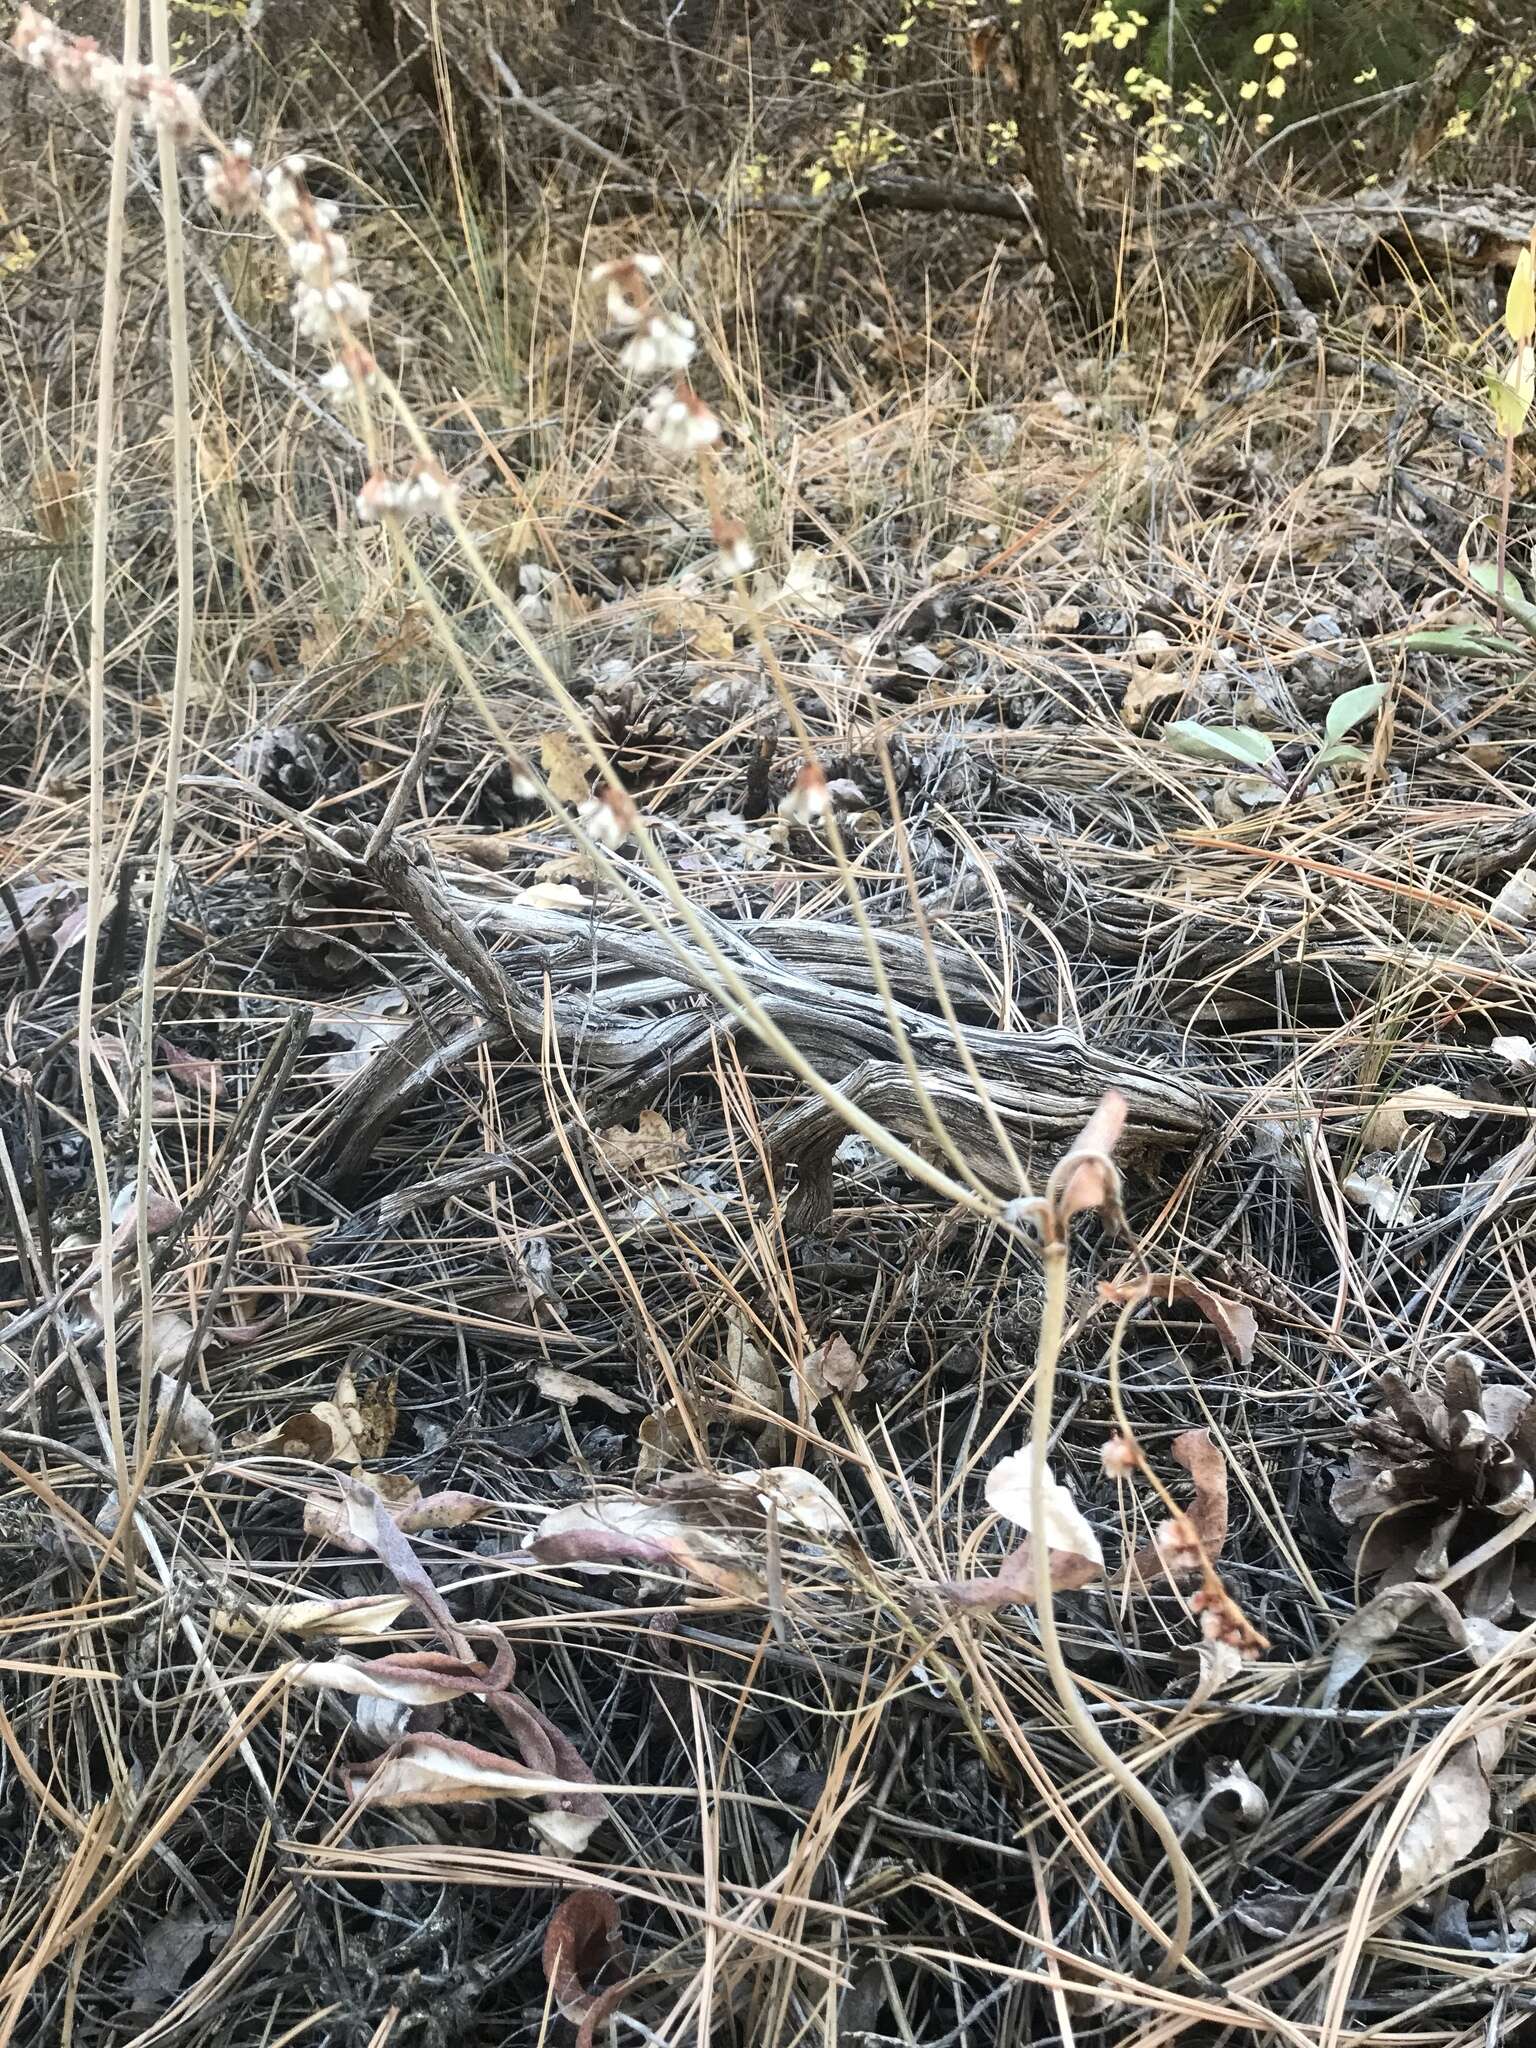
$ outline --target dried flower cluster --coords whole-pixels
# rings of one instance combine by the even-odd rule
[[[11,49],[23,63],[49,77],[58,89],[71,96],[92,96],[114,111],[125,103],[132,105],[138,124],[148,132],[165,132],[178,147],[191,143],[204,132],[200,104],[194,91],[150,65],[123,63],[101,51],[94,38],[72,36],[27,3],[22,5],[11,38]]]
[[[662,305],[653,289],[666,265],[655,254],[636,254],[598,264],[590,274],[593,287],[602,292],[608,325],[626,335],[617,354],[625,374],[639,381],[660,375],[666,379],[652,390],[643,415],[644,428],[668,453],[684,457],[701,455],[721,439],[721,423],[685,377],[697,349],[696,324]],[[744,528],[716,509],[712,516],[712,531],[722,572],[730,577],[748,574],[757,562]]]

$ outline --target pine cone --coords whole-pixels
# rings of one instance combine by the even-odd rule
[[[625,780],[642,779],[648,767],[654,773],[656,753],[683,737],[672,705],[665,695],[644,683],[627,661],[615,660],[602,665],[593,682],[585,707],[588,720]]]
[[[1481,1362],[1468,1352],[1452,1352],[1439,1367],[1441,1390],[1411,1389],[1396,1372],[1381,1376],[1385,1408],[1353,1425],[1354,1453],[1332,1488],[1333,1514],[1356,1529],[1351,1541],[1351,1559],[1381,1586],[1434,1578],[1495,1535],[1508,1520],[1536,1503],[1536,1396],[1523,1387],[1483,1384]],[[1509,1546],[1454,1589],[1466,1611],[1497,1622],[1514,1611],[1536,1619],[1536,1544]]]

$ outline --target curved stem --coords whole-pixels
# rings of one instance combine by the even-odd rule
[[[1041,1253],[1045,1292],[1038,1335],[1031,1435],[1031,1556],[1041,1649],[1054,1689],[1080,1747],[1114,1779],[1129,1802],[1143,1815],[1165,1851],[1175,1894],[1175,1926],[1172,1936],[1157,1930],[1167,1949],[1152,1981],[1164,1984],[1175,1974],[1187,1951],[1193,1920],[1193,1889],[1182,1845],[1159,1801],[1128,1768],[1091,1719],[1064,1658],[1056,1626],[1049,1546],[1046,1536],[1046,1472],[1051,1433],[1055,1374],[1067,1313],[1068,1257],[1065,1236],[1054,1236],[1046,1240]]]

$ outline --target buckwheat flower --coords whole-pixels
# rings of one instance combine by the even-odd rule
[[[368,293],[346,280],[338,280],[322,286],[302,282],[295,288],[292,305],[293,316],[301,333],[311,340],[326,343],[345,339],[344,329],[362,324],[369,316],[371,299]]]
[[[287,252],[290,268],[295,275],[308,282],[330,282],[347,274],[351,261],[345,238],[335,232],[322,230],[301,236],[287,243]]]
[[[308,197],[302,182],[307,161],[300,155],[290,155],[266,173],[264,181],[264,197],[269,215],[280,233],[289,238],[305,234],[311,222],[317,218],[319,209]],[[325,228],[332,224],[329,220],[318,223]]]
[[[652,394],[644,418],[645,429],[669,452],[680,455],[695,452],[720,440],[721,424],[712,412],[687,384],[680,380],[675,386],[663,385]]]
[[[398,516],[406,510],[407,483],[376,474],[368,478],[357,494],[356,507],[358,518],[362,524],[376,523],[390,515]]]
[[[419,515],[446,514],[455,502],[456,490],[451,480],[435,464],[419,464],[412,472],[405,485],[405,512]]]
[[[250,141],[237,141],[224,154],[203,156],[200,163],[205,200],[214,211],[233,219],[248,217],[258,211],[261,202],[262,180],[252,161],[252,146]]]
[[[1139,1470],[1143,1462],[1139,1448],[1118,1432],[1109,1437],[1100,1448],[1101,1465],[1105,1475],[1120,1480]]]
[[[120,61],[99,51],[89,59],[89,89],[109,111],[115,112],[121,105],[126,95],[127,85],[125,69]]]
[[[798,774],[795,781],[778,805],[779,814],[791,823],[808,828],[822,821],[831,806],[831,796],[825,775],[818,762],[808,760]]]
[[[35,70],[47,70],[51,68],[65,39],[56,25],[29,4],[22,4],[9,42],[14,54],[24,63]]]
[[[624,328],[637,327],[652,309],[651,284],[666,268],[662,258],[649,254],[639,254],[598,264],[590,274],[591,284],[604,289],[607,318],[611,326]]]
[[[1204,1571],[1205,1561],[1204,1552],[1194,1528],[1187,1516],[1180,1514],[1162,1522],[1154,1529],[1153,1538],[1159,1557],[1170,1577],[1176,1579]]]
[[[374,388],[378,378],[377,364],[371,353],[359,343],[352,343],[343,348],[338,358],[318,379],[319,387],[334,397],[356,397],[359,391]]]
[[[48,66],[49,74],[57,88],[66,95],[94,94],[97,90],[96,75],[101,56],[97,43],[90,37],[71,38],[61,37],[56,54]]]
[[[203,131],[200,101],[190,88],[147,67],[140,67],[148,75],[139,80],[130,79],[128,89],[139,102],[137,118],[141,127],[152,133],[165,133],[178,147],[196,141]]]
[[[713,536],[718,552],[718,561],[721,574],[730,577],[742,576],[750,573],[756,565],[756,557],[745,528],[740,522],[732,520],[718,520],[715,525]]]
[[[695,350],[696,327],[691,320],[664,312],[651,314],[619,351],[619,360],[626,373],[637,381],[652,378],[661,373],[681,371],[691,363]]]
[[[616,851],[623,846],[633,831],[636,816],[634,804],[625,793],[611,785],[602,794],[588,798],[579,806],[578,816],[588,836],[598,845],[610,851]]]

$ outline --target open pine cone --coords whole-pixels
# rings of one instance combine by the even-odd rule
[[[1382,1586],[1434,1578],[1494,1537],[1509,1519],[1536,1503],[1536,1395],[1522,1386],[1484,1385],[1480,1362],[1467,1352],[1448,1353],[1433,1376],[1441,1382],[1414,1390],[1395,1372],[1380,1378],[1385,1407],[1353,1425],[1354,1454],[1335,1482],[1330,1503],[1337,1518],[1353,1526],[1351,1557],[1365,1576]],[[1536,1619],[1536,1539],[1508,1546],[1451,1590],[1465,1611],[1498,1622],[1514,1612]]]

